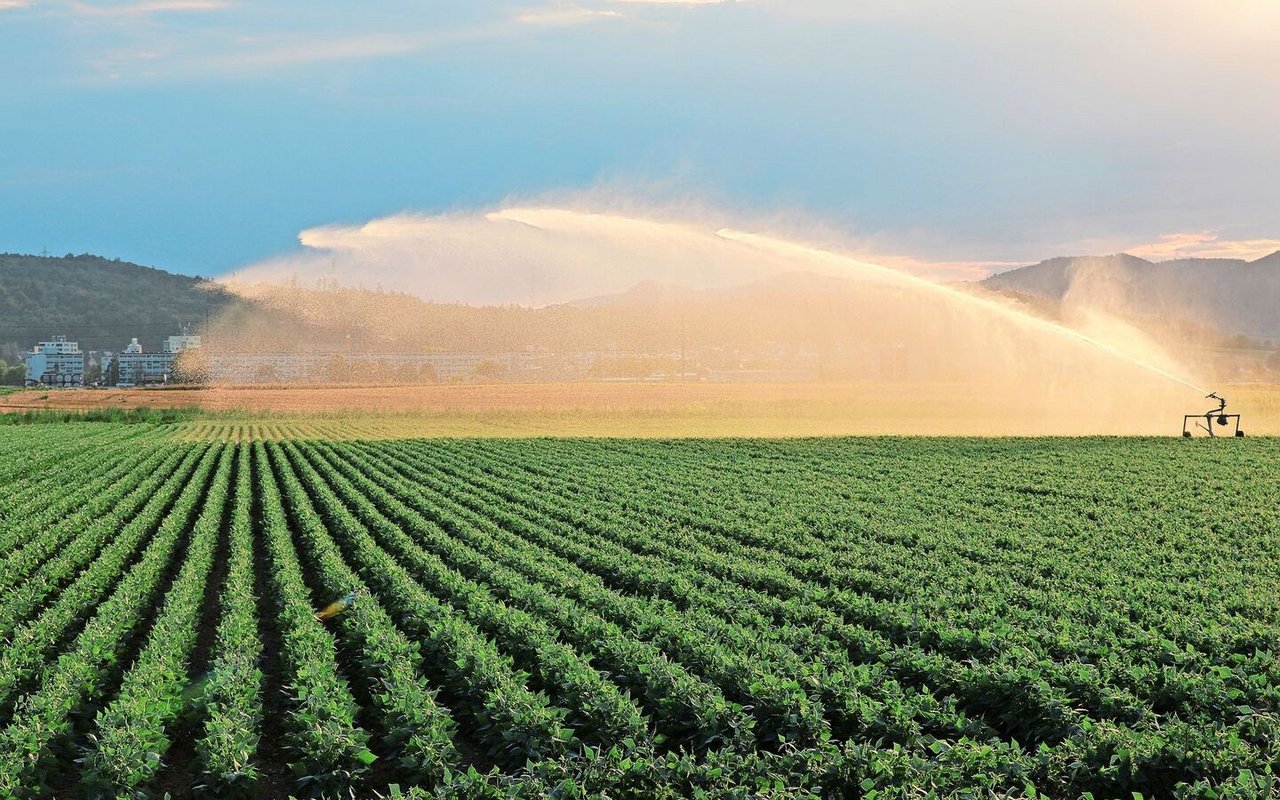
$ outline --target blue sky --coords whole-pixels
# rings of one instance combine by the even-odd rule
[[[617,194],[659,204],[698,202],[733,217],[803,219],[842,233],[866,251],[947,264],[1002,265],[1067,253],[1132,251],[1151,256],[1238,254],[1253,257],[1280,246],[1280,151],[1274,133],[1280,126],[1280,5],[1270,0],[1139,2],[903,2],[610,0],[376,4],[163,0],[119,3],[0,1],[0,252],[93,252],[194,274],[217,274],[299,249],[298,233],[320,225],[355,225],[394,214],[478,210],[550,196]]]

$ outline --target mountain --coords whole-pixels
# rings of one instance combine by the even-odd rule
[[[1187,259],[1153,262],[1127,254],[1057,258],[994,275],[981,282],[983,288],[1060,308],[1089,309],[1132,320],[1162,320],[1260,339],[1280,340],[1280,251],[1253,262],[1235,259]]]
[[[244,283],[232,286],[90,255],[55,258],[0,254],[0,359],[15,362],[18,349],[61,333],[90,350],[121,350],[135,335],[149,351],[188,322],[202,335],[208,355],[256,353],[397,354],[529,355],[544,378],[631,377],[660,373],[797,372],[838,377],[970,379],[993,363],[1019,362],[1010,355],[1038,345],[1019,326],[906,284],[856,280],[802,272],[779,274],[716,290],[644,281],[621,293],[544,307],[430,302],[409,294],[349,288],[323,281],[315,286]],[[1220,347],[1224,332],[1280,340],[1280,255],[1254,261],[1194,260],[1155,263],[1128,255],[1054,259],[987,278],[975,289],[1014,296],[1032,313],[1074,324],[1074,312],[1100,310],[1128,321],[1159,342],[1176,326],[1180,352],[1192,346]],[[1028,351],[1027,364],[1044,363],[1045,353]]]
[[[178,333],[180,324],[202,325],[207,318],[218,315],[240,302],[217,284],[200,278],[179,275],[119,260],[109,260],[95,255],[69,255],[62,257],[0,254],[0,350],[12,360],[16,349],[29,349],[38,341],[62,334],[79,343],[83,350],[122,350],[134,336],[149,350],[159,350],[164,337]]]

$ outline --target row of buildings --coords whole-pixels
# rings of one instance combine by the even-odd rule
[[[121,352],[85,353],[78,343],[60,335],[39,343],[24,356],[27,384],[60,387],[99,385],[126,387],[196,381],[237,384],[390,381],[410,382],[444,380],[478,376],[491,377],[529,371],[533,365],[525,354],[415,353],[382,352],[366,353],[203,353],[199,335],[182,334],[166,337],[159,352],[146,352],[136,337]],[[191,351],[179,370],[179,354]]]
[[[497,353],[432,352],[411,353],[387,351],[357,352],[205,352],[199,335],[182,334],[166,337],[159,351],[147,352],[136,337],[119,352],[86,353],[64,335],[40,342],[24,356],[27,384],[66,387],[93,385],[127,387],[175,383],[207,382],[221,384],[412,383],[477,379],[560,380],[639,380],[802,381],[816,379],[822,371],[818,357],[810,352],[745,361],[736,353],[707,351],[687,359],[685,352],[660,354],[611,351],[556,353],[543,350]],[[849,373],[902,380],[913,376],[912,363],[903,347],[865,347],[843,355]]]
[[[37,343],[31,352],[24,355],[26,384],[65,387],[85,386],[88,381],[91,364],[99,376],[92,382],[104,385],[130,386],[168,383],[173,379],[176,357],[183,351],[200,347],[199,335],[179,334],[165,338],[160,352],[146,352],[136,337],[120,352],[104,351],[99,358],[81,350],[78,342],[68,340],[65,335],[54,336],[51,340]]]

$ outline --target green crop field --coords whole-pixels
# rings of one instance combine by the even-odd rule
[[[633,797],[1215,797],[1275,797],[1280,756],[1280,443],[1274,440],[1186,441],[1179,439],[420,440],[370,441],[188,439],[189,427],[145,421],[30,424],[0,428],[0,797]]]

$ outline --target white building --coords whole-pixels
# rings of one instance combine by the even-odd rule
[[[24,357],[27,382],[56,386],[79,386],[83,384],[85,369],[85,355],[80,349],[77,342],[68,342],[65,335],[58,335],[50,341],[37,343],[32,352]]]
[[[190,335],[184,334],[180,335],[168,336],[162,346],[162,352],[175,354],[188,349],[199,348],[201,345],[201,337],[198,335]]]
[[[117,378],[117,386],[132,386],[170,382],[173,378],[174,370],[174,357],[182,351],[200,347],[200,339],[198,335],[184,335],[169,336],[163,343],[161,352],[146,352],[136,337],[115,358],[118,367]]]
[[[133,386],[157,383],[166,383],[170,380],[172,369],[172,353],[151,353],[126,351],[119,354],[116,360],[118,365],[117,386]]]

